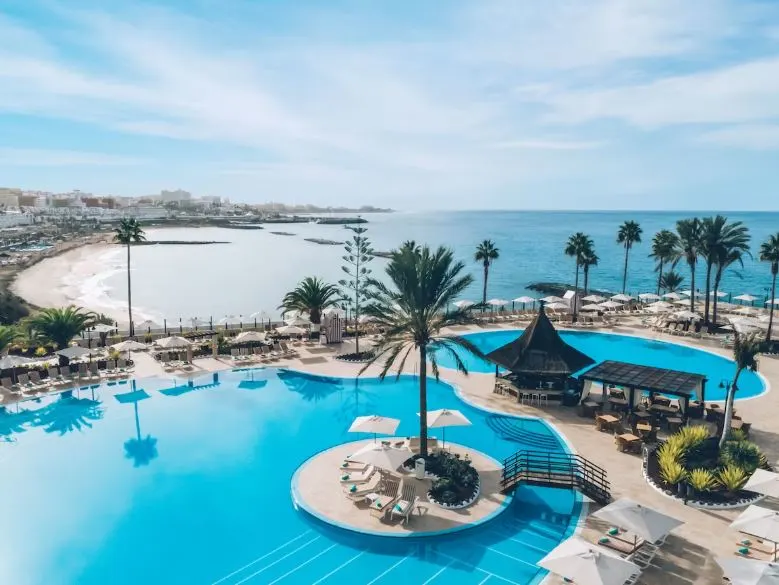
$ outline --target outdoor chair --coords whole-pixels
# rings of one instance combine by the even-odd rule
[[[410,516],[416,508],[420,498],[415,495],[416,487],[412,484],[404,484],[401,498],[392,508],[390,512],[390,518],[393,519],[398,515],[404,524],[407,524]]]

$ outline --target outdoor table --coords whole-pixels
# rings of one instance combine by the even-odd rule
[[[608,402],[610,405],[612,411],[616,410],[617,408],[624,407],[628,406],[628,401],[623,398],[613,397],[609,397]]]
[[[651,424],[644,422],[638,422],[636,426],[637,431],[644,432],[651,432],[652,428]]]
[[[641,439],[631,433],[623,433],[625,434],[616,435],[615,440],[620,451],[633,450],[635,445],[641,445]]]
[[[620,419],[615,416],[607,414],[601,414],[596,417],[596,425],[599,430],[610,430],[613,424],[617,423]]]
[[[732,419],[731,424],[731,429],[734,430],[741,430],[743,426],[743,420],[739,419]]]
[[[669,431],[674,432],[679,430],[683,424],[683,420],[679,417],[669,417],[665,420],[667,420]]]
[[[599,407],[599,404],[593,401],[588,400],[581,403],[581,415],[585,417],[592,417]]]

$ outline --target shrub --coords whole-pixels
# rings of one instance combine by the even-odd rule
[[[728,441],[748,441],[747,433],[740,429],[731,429],[728,435]]]
[[[673,441],[673,435],[668,441],[660,446],[657,452],[658,462],[659,463],[663,461],[672,462],[681,462],[684,457],[684,453],[679,441]]]
[[[121,358],[121,355],[119,351],[115,349],[110,349],[112,350],[109,350],[108,358],[111,360],[116,360]]]
[[[687,473],[682,464],[675,460],[671,459],[659,459],[658,464],[659,462],[660,473],[663,480],[670,485],[676,485],[685,479]]]
[[[153,340],[153,336],[149,333],[146,333],[144,336],[144,343],[149,344],[151,344]]]
[[[746,482],[748,478],[747,473],[742,469],[731,464],[724,467],[718,472],[717,477],[718,481],[728,493],[734,493],[740,489]]]
[[[38,346],[35,351],[35,356],[38,357],[43,357],[47,355],[49,353],[46,347]]]
[[[698,468],[689,472],[687,479],[692,488],[697,492],[706,492],[711,490],[717,486],[717,480],[712,472],[706,469]]]
[[[765,457],[756,444],[748,441],[727,441],[724,445],[720,453],[720,463],[723,467],[732,466],[742,469],[746,474],[750,475],[759,467],[765,464]]]

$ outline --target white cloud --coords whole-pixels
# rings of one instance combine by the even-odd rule
[[[755,150],[779,150],[779,124],[767,124],[763,125],[738,125],[710,131],[703,133],[698,137],[698,141],[725,146]]]
[[[494,143],[492,148],[505,149],[538,150],[560,150],[564,151],[579,150],[589,150],[602,147],[604,143],[599,141],[551,140],[511,140]]]
[[[84,166],[133,166],[147,164],[149,160],[142,158],[111,155],[102,153],[64,150],[28,149],[10,148],[0,148],[0,167],[16,167],[20,166],[37,167]]]

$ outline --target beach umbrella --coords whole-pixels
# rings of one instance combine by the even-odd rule
[[[773,558],[776,559],[777,542],[779,542],[779,512],[752,504],[743,512],[730,524],[730,528],[746,534],[772,542],[774,546]]]
[[[189,347],[192,343],[190,341],[182,337],[178,336],[171,336],[160,339],[155,342],[158,347],[165,349],[173,349]]]
[[[207,325],[210,323],[208,321],[202,320],[196,317],[193,317],[189,319],[191,326],[191,327],[196,328],[202,326]]]
[[[775,298],[774,299],[765,301],[765,304],[768,305],[772,305],[779,306],[779,299]]]
[[[532,297],[528,296],[522,296],[515,299],[513,299],[513,302],[525,304],[528,303],[535,302],[536,299]]]
[[[779,585],[779,564],[773,562],[737,557],[719,557],[715,560],[721,567],[725,576],[731,585]]]
[[[138,329],[146,329],[148,333],[153,328],[158,328],[161,326],[152,320],[148,319],[134,325]]]
[[[752,303],[758,299],[754,296],[747,293],[745,293],[734,297],[734,300],[740,300],[738,301],[748,302]]]
[[[289,326],[302,327],[306,327],[312,324],[308,318],[299,315],[292,318],[285,319],[285,323]]]
[[[377,321],[375,317],[370,315],[361,315],[358,320],[359,323],[362,324],[368,323],[373,321]]]
[[[610,309],[615,309],[623,306],[622,303],[621,303],[611,300],[598,304],[601,308]]]
[[[681,294],[685,296],[690,297],[694,294],[691,290],[684,290],[680,292],[682,293]],[[704,296],[700,291],[695,291],[694,295],[695,295],[696,298],[700,298]]]
[[[766,325],[757,319],[749,317],[737,317],[735,318],[728,318],[729,322],[733,329],[742,333],[746,333],[758,329],[765,329]]]
[[[508,300],[495,298],[487,301],[487,305],[488,304],[494,307],[502,307],[508,304],[509,302]]]
[[[130,339],[115,344],[110,347],[118,351],[141,351],[147,349],[147,345],[143,343]]]
[[[117,327],[109,324],[99,323],[94,326],[91,331],[99,333],[109,333],[117,330]]]
[[[681,320],[700,320],[701,316],[697,314],[690,311],[683,311],[685,310],[674,313],[674,317]]]
[[[77,346],[71,346],[55,352],[55,354],[59,355],[68,359],[75,359],[89,355],[93,355],[94,352],[88,349]]]
[[[468,426],[472,425],[471,421],[458,410],[439,409],[427,412],[427,428],[443,428],[443,444],[445,447],[445,428],[452,426]]]
[[[606,297],[605,297],[595,294],[584,296],[582,300],[585,301],[593,303],[599,303],[607,300]]]
[[[454,302],[453,305],[460,309],[467,309],[467,308],[472,306],[475,304],[473,301],[467,300],[460,300]]]
[[[300,327],[292,325],[281,326],[276,328],[275,331],[283,335],[302,335],[307,332]]]
[[[727,293],[722,291],[712,291],[709,293],[711,297],[715,296],[719,298],[727,297]]]
[[[742,489],[754,492],[779,499],[779,474],[763,469],[756,469]]]
[[[234,338],[233,343],[257,342],[261,342],[265,341],[265,334],[260,332],[254,331],[243,331]]]
[[[614,296],[610,297],[612,301],[627,302],[628,302],[634,298],[630,296],[622,293],[619,294],[613,295]]]
[[[665,537],[675,528],[681,525],[682,521],[635,502],[627,498],[622,498],[593,513],[593,516],[606,521],[618,527],[631,532],[648,542],[653,543]]]
[[[638,295],[638,299],[645,301],[657,301],[661,299],[660,295],[658,295],[654,293],[642,293]]]
[[[35,360],[22,356],[14,355],[6,355],[1,357],[0,358],[0,369],[16,368],[21,365],[25,365],[30,363]]]
[[[378,434],[393,435],[396,431],[400,423],[399,419],[390,418],[377,415],[356,416],[347,432],[357,432],[374,433],[374,443]]]
[[[673,308],[672,304],[665,301],[657,301],[652,303],[647,306],[647,309],[656,312],[660,312],[667,311]]]
[[[551,295],[540,299],[540,300],[547,304],[552,303],[562,302],[564,299],[561,298],[553,295]]]
[[[572,581],[579,585],[623,585],[632,575],[640,572],[640,568],[635,564],[620,557],[603,548],[590,543],[578,536],[574,536],[562,542],[538,562],[538,566]]]
[[[674,300],[678,300],[682,299],[681,295],[675,292],[669,292],[671,293],[666,293],[662,295],[663,298],[668,299]]]
[[[591,303],[589,304],[583,305],[580,309],[580,311],[587,312],[596,312],[602,310],[602,308],[597,304]]]
[[[545,305],[547,309],[558,310],[569,310],[570,308],[568,304],[564,302],[553,302]]]
[[[369,443],[349,456],[351,460],[361,462],[367,465],[372,465],[379,468],[391,471],[397,470],[402,464],[414,455],[407,447],[396,448],[380,443]]]

